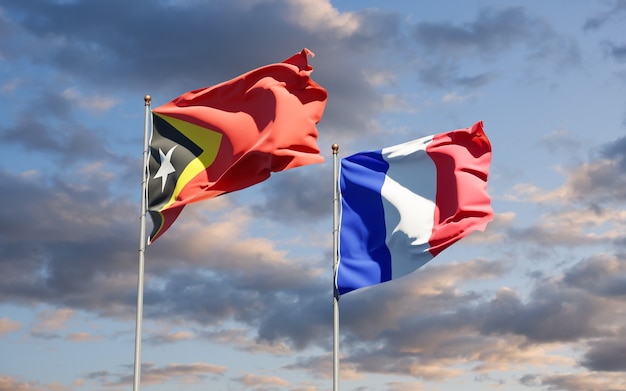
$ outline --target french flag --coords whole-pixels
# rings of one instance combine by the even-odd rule
[[[487,180],[491,159],[491,145],[483,129],[483,124],[480,120],[471,127],[425,137],[380,150],[361,152],[341,160],[340,177],[341,209],[339,233],[339,261],[335,277],[336,290],[340,295],[360,288],[377,284],[409,274],[424,265],[446,248],[475,230],[483,230],[494,216],[487,190]]]

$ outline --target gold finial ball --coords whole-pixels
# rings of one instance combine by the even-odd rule
[[[144,100],[146,104],[146,105],[151,103],[151,96],[149,95],[145,95]]]
[[[339,149],[339,145],[335,143],[336,144],[332,144],[332,149],[334,153],[338,153],[337,152]]]

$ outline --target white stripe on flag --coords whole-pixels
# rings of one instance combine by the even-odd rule
[[[432,140],[432,135],[421,139],[382,149],[382,157],[389,165],[381,191],[385,218],[386,236],[385,242],[391,254],[391,279],[405,275],[417,269],[433,258],[429,251],[429,240],[432,233],[435,205],[437,174],[435,164],[426,152],[426,147]]]

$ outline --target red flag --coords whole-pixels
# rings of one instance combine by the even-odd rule
[[[305,165],[324,162],[319,153],[316,124],[321,120],[327,99],[327,91],[309,77],[313,69],[308,63],[308,55],[314,55],[308,49],[304,49],[283,62],[258,68],[226,82],[210,87],[188,92],[168,103],[153,110],[154,128],[150,144],[151,150],[148,187],[148,209],[155,225],[148,241],[153,242],[170,227],[185,205],[249,187],[267,179],[271,173]]]

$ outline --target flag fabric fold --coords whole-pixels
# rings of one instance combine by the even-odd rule
[[[491,158],[491,145],[483,129],[483,124],[480,120],[471,127],[425,137],[380,150],[362,152],[342,159],[339,178],[341,205],[339,236],[339,261],[335,277],[336,288],[339,294],[381,283],[409,274],[424,265],[446,248],[475,230],[484,230],[488,222],[494,218],[487,190],[487,181]]]
[[[148,190],[148,209],[154,224],[148,243],[153,242],[169,228],[180,214],[185,205],[243,189],[266,180],[273,173],[301,166],[324,162],[316,142],[318,135],[316,125],[322,118],[327,98],[327,91],[311,79],[312,68],[308,63],[308,56],[314,54],[307,49],[279,63],[264,66],[217,85],[188,92],[168,103],[153,110],[153,131],[150,143]]]

